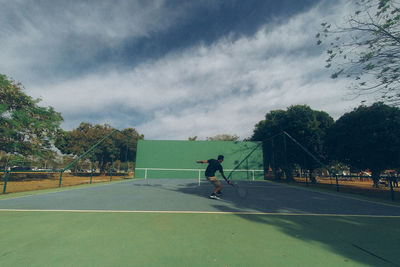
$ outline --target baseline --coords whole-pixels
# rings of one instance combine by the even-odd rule
[[[284,216],[304,216],[327,217],[353,217],[376,218],[400,218],[400,215],[371,215],[349,214],[327,214],[305,213],[285,213],[255,212],[238,212],[216,211],[185,211],[173,210],[169,211],[161,210],[72,210],[50,209],[0,209],[0,212],[43,212],[48,213],[54,212],[77,213],[139,213],[162,214],[215,214],[248,215],[261,215]]]

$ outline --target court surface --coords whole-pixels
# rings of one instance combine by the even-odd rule
[[[0,196],[0,266],[241,266],[400,266],[399,252],[400,246],[400,206],[396,204],[381,203],[339,194],[316,191],[264,181],[247,181],[240,184],[249,191],[247,199],[240,199],[231,187],[225,184],[222,200],[208,199],[212,186],[204,179],[199,186],[196,179],[144,179],[140,180],[129,180],[98,185],[75,187],[22,194]]]

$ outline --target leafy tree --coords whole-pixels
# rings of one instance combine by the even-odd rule
[[[58,169],[62,166],[60,164],[61,159],[57,152],[53,150],[46,150],[48,151],[44,151],[40,157],[34,157],[36,156],[31,157],[32,161],[31,166],[33,167],[49,169]]]
[[[68,165],[74,161],[74,157],[71,155],[61,155],[61,162],[62,166],[60,167],[64,167]]]
[[[351,112],[345,114],[336,121],[329,131],[327,138],[327,143],[329,150],[329,154],[335,159],[360,170],[364,170],[368,168],[371,170],[375,186],[378,186],[380,174],[383,170],[391,168],[397,168],[400,164],[400,109],[396,107],[391,107],[380,102],[368,106],[360,106]]]
[[[51,149],[51,145],[62,120],[61,114],[57,112],[51,107],[43,107],[38,105],[41,99],[34,99],[24,93],[21,84],[16,83],[4,75],[0,74],[0,150],[13,154],[25,155],[37,155],[41,156]]]
[[[113,161],[120,160],[121,162],[134,161],[136,153],[137,139],[143,139],[143,135],[140,135],[134,128],[128,128],[121,131],[118,131],[96,148],[94,152],[95,156],[95,160],[99,163],[100,172],[104,173],[107,167]],[[71,131],[60,131],[55,144],[58,149],[63,153],[78,156],[82,154],[114,130],[110,125],[93,125],[89,123],[81,123],[78,128],[74,129]]]
[[[312,110],[308,105],[296,105],[290,107],[286,110],[275,110],[266,114],[266,119],[256,124],[252,139],[255,141],[263,141],[264,159],[267,161],[264,166],[272,165],[275,171],[280,168],[284,170],[288,182],[293,179],[292,174],[295,164],[299,164],[302,168],[310,170],[311,180],[315,183],[315,179],[312,175],[312,171],[316,168],[321,166],[312,158],[296,143],[288,138],[282,131],[286,132],[299,143],[310,152],[317,157],[322,158],[326,158],[326,152],[324,146],[324,140],[327,129],[332,125],[334,121],[326,112]]]
[[[144,135],[140,134],[133,128],[126,128],[116,133],[115,137],[116,139],[117,145],[119,148],[120,154],[118,158],[121,162],[134,161],[135,161],[136,157],[137,145],[137,141],[140,139],[144,139]]]
[[[336,78],[343,75],[354,78],[354,93],[359,96],[364,94],[379,93],[383,101],[397,105],[400,105],[400,59],[400,5],[398,1],[390,0],[362,0],[357,2],[355,12],[348,17],[342,25],[334,26],[328,23],[322,23],[322,31],[316,35],[318,39],[317,45],[324,41],[329,43],[327,63],[326,68],[336,66],[331,77]]]
[[[209,141],[236,141],[240,138],[236,135],[222,134],[218,134],[220,135],[217,135],[213,137],[207,137],[206,140]]]
[[[11,155],[9,158],[9,163],[10,167],[16,166],[26,168],[30,167],[32,165],[32,161],[26,157],[22,155],[18,154],[16,155]]]

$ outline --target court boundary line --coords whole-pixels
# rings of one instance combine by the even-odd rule
[[[136,213],[159,214],[202,214],[241,215],[259,215],[282,216],[304,216],[327,217],[353,217],[376,218],[400,218],[400,215],[378,215],[356,214],[328,214],[306,213],[279,213],[257,212],[240,212],[218,211],[185,211],[173,210],[169,211],[157,210],[77,210],[73,210],[69,209],[65,210],[59,209],[0,209],[0,212],[39,212],[50,213],[54,212],[77,213]]]

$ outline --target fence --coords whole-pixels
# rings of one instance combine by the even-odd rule
[[[111,171],[103,174],[96,172],[83,173],[63,172],[57,170],[55,171],[0,171],[0,194],[12,193],[19,192],[36,190],[53,188],[83,184],[88,184],[118,180],[129,178],[133,178],[133,172],[113,172]]]

